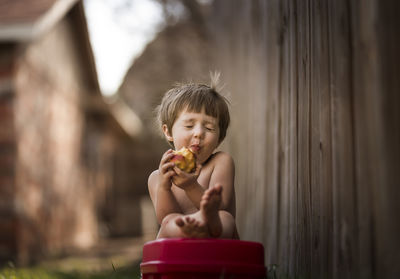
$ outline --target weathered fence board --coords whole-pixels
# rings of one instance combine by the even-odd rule
[[[217,59],[231,93],[233,122],[226,148],[230,150],[236,160],[237,176],[237,221],[242,238],[261,241],[265,244],[267,265],[278,264],[281,274],[319,278],[395,278],[400,275],[399,246],[400,222],[396,215],[399,211],[400,159],[399,43],[400,9],[397,1],[337,1],[297,0],[245,1],[214,1],[215,15],[212,25],[218,26],[216,49]]]

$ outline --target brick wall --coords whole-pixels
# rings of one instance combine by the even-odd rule
[[[97,186],[88,179],[88,166],[84,163],[82,150],[85,143],[84,132],[86,115],[82,101],[90,89],[86,81],[84,72],[86,65],[82,65],[82,55],[78,39],[74,32],[71,17],[66,17],[47,34],[29,43],[15,47],[1,47],[0,60],[0,177],[0,260],[15,260],[20,263],[27,263],[46,255],[59,254],[69,247],[88,247],[98,240],[97,206]]]
[[[96,79],[93,75],[93,68],[82,16],[82,5],[77,3],[68,14],[49,31],[29,41],[12,45],[0,43],[0,264],[10,260],[20,264],[32,263],[44,257],[68,253],[69,248],[89,248],[102,237],[141,234],[141,222],[140,199],[136,197],[146,189],[146,184],[137,186],[137,180],[144,176],[136,166],[144,165],[128,156],[135,144],[114,119],[101,97]]]

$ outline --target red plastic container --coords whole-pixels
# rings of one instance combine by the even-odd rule
[[[140,266],[143,279],[220,279],[224,278],[235,279],[257,279],[266,278],[266,270],[264,264],[264,249],[261,243],[237,240],[219,239],[161,239],[145,243],[143,250],[143,258]]]

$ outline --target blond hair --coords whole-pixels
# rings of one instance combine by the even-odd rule
[[[165,93],[160,105],[156,108],[157,118],[160,127],[165,124],[170,132],[172,131],[172,127],[181,112],[185,110],[185,109],[190,112],[200,113],[203,109],[207,115],[217,118],[220,132],[219,137],[219,143],[221,143],[225,137],[230,121],[230,117],[228,105],[229,103],[227,99],[217,92],[219,74],[216,74],[212,79],[211,86],[195,83],[179,84]]]

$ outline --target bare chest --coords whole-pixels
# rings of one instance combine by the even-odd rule
[[[181,189],[173,185],[172,190],[172,191],[184,215],[185,214],[190,214],[195,212],[198,211],[198,210],[187,196],[184,190]],[[212,173],[212,169],[210,168],[203,168],[198,178],[198,182],[205,190],[209,188],[209,184],[211,177]]]

